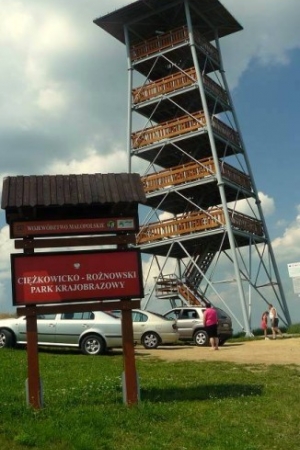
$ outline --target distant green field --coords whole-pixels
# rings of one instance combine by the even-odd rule
[[[244,366],[219,362],[167,362],[139,356],[137,362],[141,391],[141,401],[138,405],[130,407],[123,404],[121,382],[123,355],[113,353],[106,356],[88,357],[74,351],[41,350],[39,354],[40,371],[44,388],[44,408],[36,411],[28,407],[25,400],[25,380],[27,376],[27,352],[21,349],[13,350],[5,349],[0,351],[1,376],[0,397],[1,401],[0,450],[30,449],[81,450],[193,450],[197,449],[218,450],[298,450],[300,437],[299,426],[299,367],[248,365]]]

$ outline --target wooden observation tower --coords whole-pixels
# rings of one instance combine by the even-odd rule
[[[251,309],[258,307],[261,312],[270,302],[277,306],[280,317],[285,324],[290,324],[290,317],[255,182],[226,79],[220,47],[220,39],[243,28],[218,0],[139,0],[95,20],[96,24],[121,42],[126,46],[128,70],[128,168],[141,173],[147,199],[148,211],[144,212],[136,242],[147,259],[149,270],[145,288],[149,292],[146,305],[154,299],[202,305],[208,299],[214,304],[228,310],[247,335],[251,335]]]

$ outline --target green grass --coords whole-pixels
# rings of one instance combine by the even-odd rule
[[[96,357],[87,357],[76,352],[41,350],[39,354],[40,373],[43,380],[44,394],[44,408],[36,411],[26,405],[25,390],[25,380],[27,376],[27,354],[25,350],[13,350],[5,349],[0,352],[1,375],[0,396],[1,421],[0,426],[0,450],[36,449],[43,450],[170,450],[270,450],[281,449],[298,450],[300,437],[299,426],[300,397],[299,390],[300,372],[297,366],[238,365],[220,362],[167,362],[140,355],[136,360],[141,390],[141,401],[138,405],[130,407],[123,404],[121,382],[124,358],[119,354]]]
[[[233,339],[229,340],[229,342],[240,340],[238,341],[252,340],[256,338],[254,337],[260,337],[264,335],[264,333],[262,329],[261,328],[257,328],[252,330],[252,332],[253,336],[250,338],[245,336],[245,332],[240,331],[240,332],[234,334]],[[300,334],[300,323],[295,323],[297,324],[293,324],[288,327],[279,327],[282,332],[282,333],[286,333],[290,335],[293,335]],[[271,334],[271,329],[270,326],[268,329],[268,333]]]

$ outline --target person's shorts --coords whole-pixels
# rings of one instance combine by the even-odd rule
[[[277,328],[279,323],[279,319],[278,318],[274,318],[273,320],[272,318],[272,323],[271,323],[273,328]]]
[[[213,324],[215,325],[211,325],[206,327],[206,331],[208,335],[209,338],[216,338],[218,336],[217,329],[217,324]]]

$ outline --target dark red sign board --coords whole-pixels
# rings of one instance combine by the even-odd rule
[[[14,306],[96,300],[106,300],[128,298],[140,298],[144,297],[143,290],[140,252],[136,250],[112,251],[105,251],[37,253],[32,255],[20,254],[11,254],[13,301]]]
[[[137,230],[136,220],[132,217],[111,217],[109,218],[97,218],[64,220],[20,221],[14,222],[10,228],[11,236],[13,238],[18,238],[39,236],[72,235],[74,234],[79,235],[109,233],[115,233],[127,231],[133,232]]]

